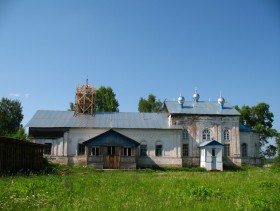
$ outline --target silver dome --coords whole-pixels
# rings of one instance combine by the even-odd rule
[[[185,100],[185,98],[184,97],[180,95],[178,98],[178,102],[179,104],[183,104]]]
[[[225,101],[225,100],[221,95],[218,99],[218,103],[221,105],[224,105]]]
[[[198,95],[197,89],[195,89],[195,94],[194,92],[193,97],[194,101],[198,102],[198,101],[200,97],[199,93]]]

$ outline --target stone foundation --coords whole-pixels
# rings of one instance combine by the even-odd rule
[[[195,167],[200,166],[200,158],[198,157],[183,157],[182,160],[182,166],[185,167]]]
[[[261,166],[261,160],[260,158],[252,157],[244,157],[246,158],[241,158],[241,161],[242,165],[248,165]]]
[[[59,164],[68,164],[68,157],[66,156],[58,156],[44,155],[44,159],[45,157],[49,162]]]
[[[137,168],[145,168],[162,167],[182,167],[182,160],[181,158],[163,157],[154,157],[142,156],[144,157],[139,157],[137,160]]]
[[[72,165],[83,166],[87,166],[87,157],[85,156],[69,156],[68,160],[68,164]]]

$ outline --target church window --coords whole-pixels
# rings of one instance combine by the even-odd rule
[[[228,129],[225,129],[224,132],[224,141],[226,142],[230,141],[230,133]]]
[[[145,144],[142,145],[141,143],[140,148],[140,155],[143,156],[147,156],[147,145]]]
[[[231,144],[228,143],[224,144],[224,156],[230,156],[230,145]]]
[[[162,152],[163,150],[162,145],[156,145],[156,149],[155,154],[157,156],[162,156]]]
[[[206,141],[210,140],[210,130],[208,129],[204,129],[203,132],[202,136],[203,134],[203,140]]]
[[[91,150],[91,155],[94,156],[99,156],[100,154],[100,148],[98,147],[92,147]]]
[[[243,143],[241,147],[241,153],[242,157],[246,157],[247,155],[247,144]]]
[[[124,147],[123,150],[123,155],[126,156],[132,156],[132,149],[128,147]]]
[[[182,155],[184,156],[188,156],[188,144],[183,144],[182,149]]]
[[[83,144],[78,144],[78,155],[84,155],[85,153],[85,145]]]
[[[183,129],[182,134],[183,139],[186,140],[188,139],[188,131],[185,129]]]
[[[51,143],[45,143],[46,147],[45,145],[43,154],[50,155],[51,155],[51,151],[52,145]]]

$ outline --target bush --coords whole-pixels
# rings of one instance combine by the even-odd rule
[[[274,160],[274,162],[272,166],[275,168],[280,168],[280,156],[278,155]]]

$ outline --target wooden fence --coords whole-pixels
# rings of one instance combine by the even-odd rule
[[[0,137],[0,173],[15,173],[19,171],[27,172],[32,171],[40,171],[43,167],[43,149],[45,145],[37,144],[26,141],[15,139],[14,138]]]

